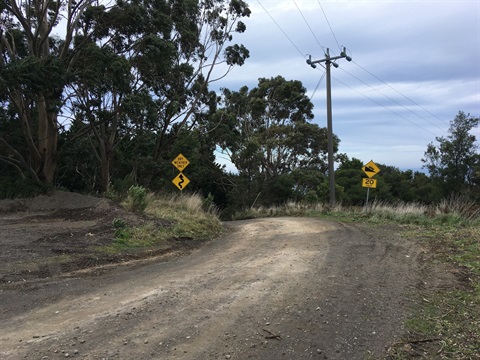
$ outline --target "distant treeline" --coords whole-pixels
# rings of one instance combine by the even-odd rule
[[[148,0],[134,2],[118,1],[108,8],[92,0],[41,2],[33,7],[23,2],[11,0],[1,3],[0,53],[0,197],[30,196],[54,188],[94,194],[124,193],[134,184],[159,192],[179,191],[172,181],[179,173],[171,161],[181,152],[190,162],[183,175],[191,181],[183,191],[197,192],[210,199],[225,212],[254,205],[272,205],[290,201],[313,202],[328,200],[327,130],[313,123],[313,106],[301,82],[281,77],[260,78],[256,87],[250,89],[211,91],[209,85],[227,75],[233,66],[242,66],[251,54],[243,45],[233,43],[234,34],[247,30],[242,19],[251,15],[248,6],[243,0],[191,1],[160,2]],[[471,131],[479,125],[479,119],[460,112],[451,122],[449,136],[435,139],[427,146],[423,160],[427,173],[400,170],[387,164],[379,164],[378,184],[369,196],[382,200],[433,203],[455,192],[478,198],[480,183],[480,161],[477,142]],[[338,152],[339,138],[334,136],[334,157],[338,167],[335,173],[337,200],[344,204],[361,205],[365,198],[365,190],[361,185],[363,163]],[[214,153],[219,150],[239,169],[235,174],[228,173],[216,161]]]

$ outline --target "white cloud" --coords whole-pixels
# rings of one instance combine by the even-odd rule
[[[332,95],[334,130],[341,140],[340,151],[365,161],[377,157],[379,162],[404,168],[420,168],[422,157],[428,143],[435,140],[435,136],[445,136],[450,122],[460,110],[480,117],[480,1],[474,0],[438,1],[434,0],[350,1],[323,1],[307,0],[262,0],[250,2],[252,14],[246,21],[248,31],[235,37],[234,41],[244,44],[250,51],[251,56],[243,67],[237,68],[216,86],[237,90],[245,84],[250,88],[256,86],[260,77],[282,76],[289,80],[301,80],[310,97],[324,72],[319,66],[315,71],[304,62],[308,53],[315,59],[322,59],[327,46],[334,55],[340,52],[337,44],[347,46],[354,61],[349,63],[344,58],[338,61],[340,68],[332,70]],[[315,122],[325,127],[325,79],[323,79],[312,100],[314,104]],[[335,39],[323,14],[322,7],[335,34]],[[267,10],[270,16],[263,9],[259,3]]]

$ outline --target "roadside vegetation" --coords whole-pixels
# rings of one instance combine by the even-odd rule
[[[343,222],[354,222],[361,226],[380,226],[399,223],[401,235],[414,240],[429,250],[428,260],[433,265],[437,263],[447,264],[452,267],[459,280],[456,287],[431,290],[418,290],[411,295],[415,304],[405,324],[406,332],[402,341],[391,345],[389,352],[389,359],[409,359],[413,358],[434,359],[478,359],[480,344],[480,267],[480,208],[474,200],[460,196],[452,196],[436,204],[428,205],[401,202],[391,205],[381,201],[375,201],[368,207],[354,207],[338,205],[333,208],[323,204],[288,203],[283,206],[251,208],[234,214],[234,219],[280,216],[307,216],[328,218]]]
[[[97,251],[117,254],[134,250],[144,252],[163,245],[167,240],[180,241],[184,240],[201,241],[212,239],[220,234],[222,227],[216,208],[212,206],[208,199],[203,199],[199,194],[179,195],[155,195],[147,192],[144,188],[137,186],[132,186],[129,190],[126,198],[121,202],[124,207],[130,211],[143,214],[150,221],[143,225],[135,226],[129,226],[126,220],[119,218],[115,218],[112,223],[115,230],[113,243],[100,247]]]
[[[407,334],[402,342],[393,345],[390,350],[391,358],[396,359],[422,358],[429,359],[478,359],[480,346],[480,286],[480,228],[476,220],[476,225],[450,226],[442,226],[422,227],[414,229],[409,235],[422,241],[431,249],[432,261],[448,263],[452,265],[459,280],[455,287],[440,289],[433,291],[421,291],[415,295],[417,303],[406,323]]]

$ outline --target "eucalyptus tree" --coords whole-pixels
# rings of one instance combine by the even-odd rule
[[[118,0],[114,2],[102,2],[87,0],[0,0],[0,53],[0,99],[3,111],[15,110],[10,118],[21,131],[24,142],[21,147],[8,141],[8,136],[0,135],[0,160],[24,174],[28,174],[38,182],[54,183],[58,157],[58,136],[62,128],[60,116],[69,117],[78,124],[71,128],[79,131],[68,139],[88,134],[101,167],[101,188],[105,190],[109,182],[109,170],[113,149],[120,134],[134,136],[137,131],[151,131],[156,139],[150,155],[157,161],[166,147],[165,140],[174,127],[178,131],[187,126],[194,126],[197,119],[215,96],[207,89],[210,83],[226,75],[234,65],[242,65],[249,54],[244,46],[231,43],[234,32],[245,32],[245,26],[239,19],[251,15],[247,5],[243,0]]]
[[[21,149],[10,143],[4,135],[0,134],[1,151],[0,160],[15,167],[23,174],[26,174],[38,182],[53,184],[57,163],[57,147],[59,128],[59,116],[62,106],[64,88],[67,81],[67,69],[71,61],[69,50],[80,18],[92,0],[63,0],[59,1],[47,0],[1,0],[0,5],[0,79],[2,84],[0,98],[3,98],[3,106],[16,111],[12,118],[16,127],[21,130],[24,144]],[[62,38],[54,36],[57,29],[61,29]]]
[[[215,115],[215,125],[221,147],[239,171],[239,175],[248,179],[248,191],[254,196],[263,191],[265,201],[274,202],[285,200],[271,194],[267,197],[268,188],[279,190],[284,198],[290,189],[291,195],[296,186],[292,180],[292,171],[300,169],[308,169],[324,173],[327,169],[327,130],[311,122],[313,118],[313,106],[301,82],[294,80],[288,81],[280,76],[268,79],[264,78],[259,79],[258,86],[250,90],[246,86],[237,91],[223,90],[222,105]],[[335,152],[338,148],[338,138],[334,137]],[[313,190],[306,187],[305,191]]]
[[[480,194],[480,155],[478,151],[479,145],[473,130],[480,125],[480,119],[460,111],[450,123],[449,134],[447,137],[437,137],[438,146],[431,142],[428,146],[423,158],[424,166],[429,171],[430,177],[440,183],[444,191],[445,195],[466,190],[474,191]]]
[[[234,65],[242,65],[249,54],[247,49],[241,45],[227,45],[232,41],[234,32],[243,32],[246,26],[239,20],[251,13],[244,1],[143,0],[131,1],[118,0],[113,6],[98,5],[87,9],[80,21],[73,51],[75,59],[72,69],[74,80],[69,87],[71,111],[92,131],[92,142],[101,165],[101,190],[107,190],[110,180],[110,166],[116,142],[121,134],[142,141],[146,132],[150,142],[152,133],[155,138],[150,154],[138,153],[134,155],[158,162],[171,146],[179,131],[193,127],[204,108],[212,104],[216,96],[207,88],[210,83],[227,74]],[[213,70],[223,65],[224,72],[220,73]],[[155,171],[153,166],[148,176],[153,176]]]
[[[67,88],[67,91],[75,89],[73,95],[69,98],[72,103],[72,112],[75,116],[74,123],[69,132],[74,132],[73,137],[82,135],[88,139],[89,148],[98,164],[99,174],[81,174],[86,178],[93,177],[97,178],[97,190],[107,191],[110,183],[110,169],[121,123],[123,99],[130,93],[130,86],[132,77],[130,73],[130,66],[126,58],[117,54],[108,46],[100,46],[90,41],[82,41],[82,44],[74,49],[83,55],[75,59],[72,68],[73,80]],[[84,156],[77,157],[77,168],[84,160]]]
[[[209,90],[209,85],[227,76],[234,66],[241,66],[249,56],[249,51],[243,45],[231,44],[234,33],[242,33],[247,29],[241,19],[250,15],[250,11],[246,2],[239,0],[193,1],[189,0],[180,6],[180,1],[174,8],[175,12],[171,17],[177,21],[171,36],[174,51],[170,60],[171,67],[162,72],[152,74],[149,66],[138,71],[140,81],[151,89],[154,94],[154,99],[158,107],[158,118],[152,129],[158,134],[153,156],[157,160],[168,145],[165,141],[166,134],[173,129],[177,132],[195,126],[199,118],[212,107],[216,106],[216,93]],[[152,57],[152,61],[156,62],[156,57]]]

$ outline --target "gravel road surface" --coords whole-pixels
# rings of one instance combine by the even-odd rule
[[[108,271],[58,277],[23,288],[3,288],[0,292],[0,359],[259,359],[374,359],[386,357],[386,349],[403,334],[402,322],[408,309],[407,295],[419,280],[421,249],[392,233],[325,220],[305,218],[274,218],[230,222],[225,224],[226,230],[223,236],[184,256],[165,261],[151,261],[114,267]]]

